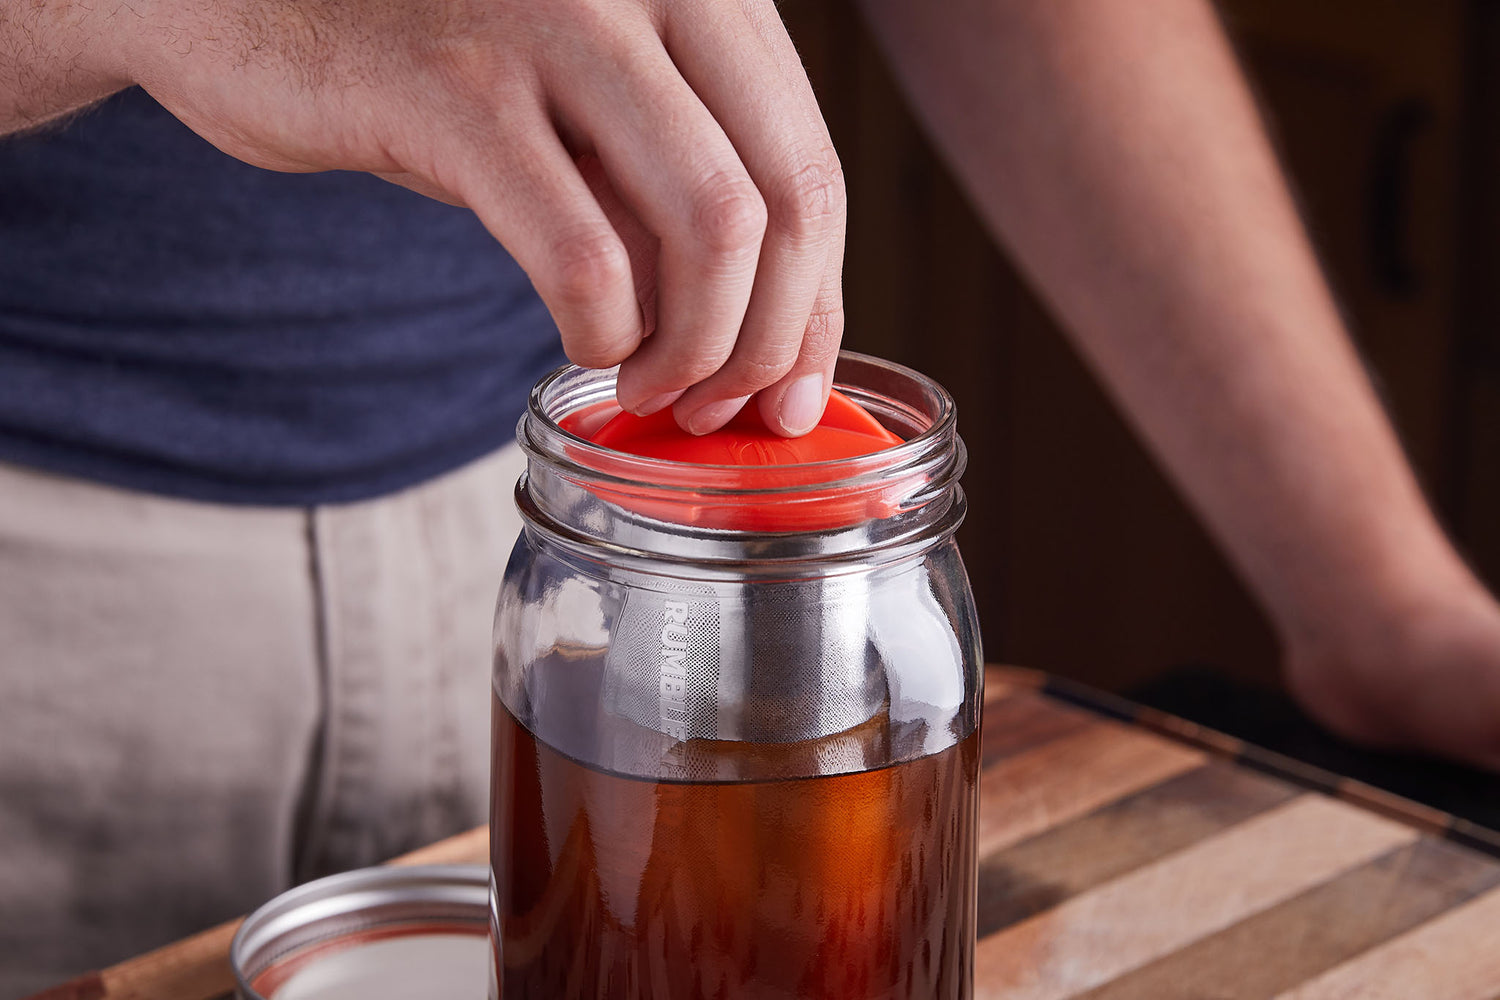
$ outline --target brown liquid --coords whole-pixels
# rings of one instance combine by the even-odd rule
[[[502,1000],[763,1000],[966,1000],[971,996],[975,904],[974,831],[978,753],[977,733],[940,753],[877,770],[834,776],[728,783],[668,783],[621,776],[582,765],[539,741],[495,701],[492,860],[497,879],[497,975]],[[716,752],[733,753],[737,744],[714,744]]]

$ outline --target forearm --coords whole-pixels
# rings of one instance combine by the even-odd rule
[[[1203,0],[953,0],[919,5],[897,0],[866,0],[872,22],[887,43],[916,104],[992,228],[1010,247],[1130,418],[1231,554],[1288,638],[1299,642],[1360,616],[1345,613],[1360,602],[1417,600],[1421,585],[1450,585],[1467,577],[1433,521],[1347,338],[1245,86],[1211,10]]]
[[[121,29],[118,19],[131,17],[130,9],[113,0],[0,0],[0,136],[36,126],[102,99],[129,84],[104,55],[110,33]]]

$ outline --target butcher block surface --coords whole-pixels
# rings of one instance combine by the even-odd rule
[[[1216,733],[1026,670],[993,668],[987,674],[978,847],[978,935],[975,997],[983,1000],[1500,1000],[1500,838],[1490,831],[1249,747]],[[233,990],[226,954],[236,924],[230,923],[57,987],[39,998],[213,1000]],[[488,848],[482,827],[434,845],[392,863],[483,862]]]

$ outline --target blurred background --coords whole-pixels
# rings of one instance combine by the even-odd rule
[[[987,659],[1041,668],[1116,691],[1134,690],[1173,668],[1207,665],[1243,683],[1270,688],[1279,684],[1275,641],[1259,610],[977,219],[912,118],[850,0],[784,0],[781,9],[806,61],[847,173],[851,204],[846,279],[848,346],[912,364],[939,379],[955,393],[971,462],[965,481],[972,507],[961,540],[981,610]],[[1492,588],[1500,579],[1500,282],[1500,157],[1500,3],[1467,0],[1230,0],[1218,4],[1261,101],[1352,329],[1430,498],[1460,546]]]

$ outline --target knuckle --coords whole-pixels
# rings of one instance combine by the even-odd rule
[[[573,234],[555,243],[552,252],[551,292],[562,305],[574,308],[588,305],[599,300],[605,290],[616,284],[631,281],[630,262],[623,246],[611,231],[588,231]]]
[[[701,345],[689,355],[685,353],[671,360],[667,366],[671,373],[674,388],[683,388],[694,385],[707,379],[723,369],[730,356],[732,347],[715,345],[709,346]]]
[[[569,360],[580,367],[592,369],[608,368],[622,363],[632,354],[635,344],[635,337],[613,337],[580,335],[576,334],[563,336],[565,354]]]
[[[831,355],[837,351],[845,328],[845,311],[840,303],[815,310],[809,318],[803,342],[803,355],[821,358]]]
[[[507,87],[529,84],[534,74],[533,67],[523,60],[506,58],[497,44],[496,27],[493,16],[474,4],[452,3],[428,6],[413,16],[414,22],[404,26],[403,37],[408,38],[415,57],[423,67],[436,75],[436,81],[449,93],[461,95],[502,94]]]
[[[806,235],[822,235],[837,225],[845,216],[847,209],[847,198],[842,171],[836,158],[831,155],[828,159],[809,163],[794,173],[778,188],[774,203],[777,219],[794,231]]]
[[[738,394],[747,394],[773,385],[791,371],[797,361],[797,351],[793,349],[781,355],[766,355],[746,357],[732,357],[722,370],[721,375],[726,384],[725,388]]]
[[[718,172],[698,185],[693,201],[693,221],[695,228],[710,251],[725,254],[736,253],[758,248],[767,224],[767,211],[764,201],[747,176]]]

